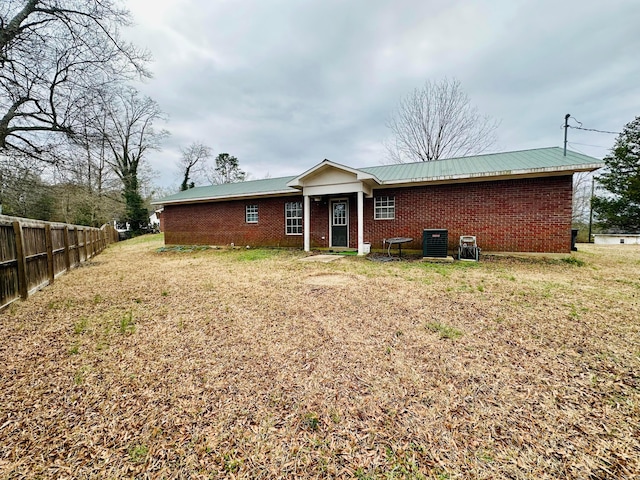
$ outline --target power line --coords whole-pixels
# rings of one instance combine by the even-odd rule
[[[565,127],[570,128],[572,128],[585,131],[590,131],[599,133],[612,134],[618,135],[621,133],[619,132],[605,131],[603,130],[586,128],[582,127],[583,123],[579,121],[574,117],[573,116],[569,116],[569,118],[571,118],[576,121],[579,125],[580,126],[574,126],[568,125],[568,121]]]
[[[580,143],[576,142],[568,142],[570,146],[571,145],[577,145],[593,147],[605,149],[609,149],[611,147],[598,145]]]
[[[586,131],[590,131],[600,133],[610,134],[619,135],[620,133],[621,132],[606,131],[595,129],[594,129],[579,127],[568,125],[568,128],[571,128]]]
[[[573,150],[584,155],[586,155],[585,153],[581,151],[577,148],[573,147],[573,144],[571,142],[567,142],[568,145],[572,146]]]
[[[574,117],[568,114],[569,116],[569,118],[571,118],[577,122],[580,126],[581,128],[583,124]],[[568,124],[567,126],[569,126]]]
[[[567,113],[564,117],[565,122],[561,128],[564,128],[564,142],[563,155],[566,156],[568,140],[567,136],[569,127],[580,130],[601,133],[619,135],[619,132],[614,132],[595,129],[586,128],[582,127],[583,124],[574,117]],[[572,118],[580,126],[573,126],[569,125],[569,119]],[[602,148],[607,148],[599,146],[593,145],[593,147]],[[575,149],[580,153],[579,150]],[[590,146],[585,144],[584,144],[586,146]]]

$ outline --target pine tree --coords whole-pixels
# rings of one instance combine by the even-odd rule
[[[622,132],[617,138],[610,154],[604,158],[607,170],[597,180],[612,195],[594,197],[592,205],[598,219],[598,223],[604,228],[622,231],[627,233],[640,232],[640,116],[625,126]]]
[[[213,184],[220,184],[242,182],[246,180],[246,172],[240,169],[239,162],[237,158],[226,153],[221,153],[215,158],[216,165],[211,180]]]

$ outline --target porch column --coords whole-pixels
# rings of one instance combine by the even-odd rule
[[[310,250],[310,195],[304,195],[303,216],[303,227],[304,247],[304,251],[309,252]]]
[[[358,242],[358,256],[364,255],[364,206],[364,195],[363,191],[357,191],[357,202],[358,230],[357,234]]]

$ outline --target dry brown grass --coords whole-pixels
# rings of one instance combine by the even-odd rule
[[[298,262],[301,252],[250,250],[212,250],[188,252],[156,252],[162,241],[158,235],[113,245],[87,265],[57,279],[56,284],[0,313],[1,402],[0,407],[0,478],[413,478],[454,479],[637,478],[640,470],[640,247],[581,247],[574,257],[586,263],[581,266],[557,260],[486,258],[479,264],[436,265],[413,262],[376,263],[352,256],[329,264]]]

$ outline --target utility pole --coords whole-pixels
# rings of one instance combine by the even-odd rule
[[[595,176],[593,176],[592,179],[591,191],[590,206],[589,230],[588,237],[588,242],[586,243],[591,243],[592,241],[592,235],[593,213],[593,206],[592,206],[594,194]]]
[[[568,119],[569,119],[571,115],[570,114],[566,114],[565,116],[564,133],[564,149],[563,154],[566,158],[567,146],[567,139],[568,123]]]

